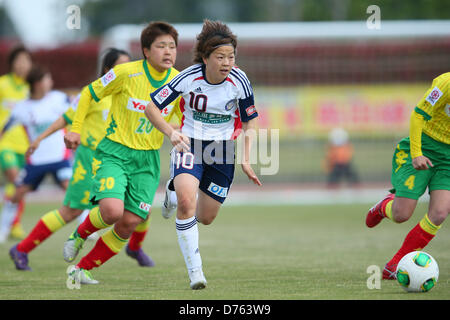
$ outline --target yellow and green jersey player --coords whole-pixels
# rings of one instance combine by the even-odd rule
[[[82,142],[76,152],[74,171],[71,179],[69,183],[63,205],[58,209],[52,210],[44,214],[28,235],[22,241],[12,248],[10,252],[17,269],[22,270],[29,270],[27,254],[38,246],[46,239],[65,225],[79,216],[86,209],[91,209],[92,207],[89,202],[89,192],[92,184],[91,171],[93,155],[98,142],[104,137],[107,125],[106,120],[111,104],[111,97],[106,97],[98,102],[92,101],[86,120],[87,125],[81,134]],[[42,140],[71,123],[73,118],[78,101],[78,96],[72,103],[70,108],[44,131],[38,138],[30,143],[30,147],[27,151],[27,155],[31,155],[39,146]],[[131,61],[129,55],[124,51],[112,48],[104,55],[102,62],[102,74],[106,73],[115,65]]]
[[[391,260],[386,265],[383,274],[383,279],[393,279],[395,275],[395,268],[401,258],[410,251],[423,249],[434,237],[450,211],[450,72],[436,77],[411,114],[410,123],[409,137],[402,139],[396,148],[393,156],[391,180],[393,187],[391,193],[373,207],[369,212],[366,219],[367,227],[375,227],[385,216],[394,222],[401,223],[407,221],[412,215],[416,207],[419,197],[423,195],[428,187],[430,199],[428,211],[420,222],[410,231],[401,247]]]
[[[393,157],[392,182],[397,196],[416,200],[426,191],[427,186],[430,192],[436,190],[450,190],[450,129],[450,73],[445,73],[434,79],[432,84],[411,114],[409,136],[401,141],[397,146]],[[408,218],[409,214],[398,214],[400,220]]]
[[[163,134],[153,127],[146,117],[144,112],[149,100],[149,94],[175,77],[179,72],[172,67],[176,60],[177,32],[172,26],[164,22],[155,22],[148,25],[141,33],[141,45],[145,59],[116,66],[106,74],[83,89],[70,132],[65,136],[66,144],[69,148],[76,148],[80,143],[80,134],[84,125],[85,116],[89,109],[90,100],[100,100],[106,96],[112,96],[112,101],[105,138],[98,144],[94,157],[93,175],[94,179],[91,197],[91,202],[99,204],[99,214],[93,215],[92,211],[82,224],[74,232],[64,245],[64,256],[67,262],[73,261],[87,236],[98,230],[114,224],[113,228],[102,236],[91,251],[76,266],[69,275],[81,274],[81,283],[96,283],[87,271],[102,264],[120,251],[135,228],[148,218],[156,190],[159,184],[160,167],[159,162],[159,150],[163,142]],[[179,99],[165,112],[179,112]]]
[[[17,103],[26,99],[29,95],[29,86],[26,81],[26,77],[31,68],[32,61],[30,52],[24,46],[16,46],[10,52],[8,58],[8,73],[0,77],[0,130],[3,128],[10,116],[11,111]],[[6,132],[0,140],[0,167],[7,181],[5,188],[5,201],[8,201],[15,194],[15,187],[14,183],[20,171],[25,165],[25,153],[28,147],[29,142],[25,130],[21,125],[17,125]],[[21,225],[20,221],[24,206],[24,200],[18,205],[18,210],[10,230],[10,237],[21,239],[25,234]],[[0,223],[0,229],[9,228],[9,226],[4,226],[3,219]],[[1,234],[0,238],[4,238]]]

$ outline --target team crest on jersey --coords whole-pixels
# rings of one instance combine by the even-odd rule
[[[160,104],[164,101],[172,94],[172,90],[167,86],[165,86],[165,87],[161,89],[155,97],[155,98]]]
[[[233,99],[229,101],[228,101],[225,106],[225,110],[228,111],[232,110],[236,105],[236,101],[237,100]]]
[[[426,101],[428,101],[433,107],[435,104],[440,98],[443,94],[441,90],[437,87],[434,87],[428,96],[427,95]]]
[[[245,109],[246,111],[247,116],[250,116],[254,114],[255,112],[256,114],[256,109],[254,105],[251,106]]]
[[[102,77],[101,80],[102,85],[105,87],[116,78],[116,76],[113,69],[112,69]]]

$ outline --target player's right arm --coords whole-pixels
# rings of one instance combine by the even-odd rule
[[[145,110],[145,115],[154,126],[156,128],[169,138],[173,146],[175,146],[178,151],[190,151],[189,144],[189,138],[188,138],[169,124],[162,116],[159,109],[152,100],[150,101]]]
[[[409,130],[411,155],[413,167],[417,170],[425,170],[433,166],[431,160],[422,154],[422,141],[421,141],[423,129],[427,120],[430,121],[438,104],[442,102],[441,100],[445,99],[445,87],[447,82],[445,77],[439,76],[433,80],[431,87],[427,90],[425,94],[413,111],[410,118],[410,128]]]

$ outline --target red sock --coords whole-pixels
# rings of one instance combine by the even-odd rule
[[[100,230],[100,229],[94,226],[91,222],[89,215],[88,215],[82,223],[78,226],[77,231],[81,238],[86,239],[88,236],[97,231]]]
[[[434,237],[434,235],[429,233],[422,229],[419,223],[409,232],[404,241],[401,247],[394,256],[388,263],[388,265],[397,265],[401,258],[410,252],[417,250],[422,250]]]
[[[52,233],[44,223],[41,218],[36,225],[26,238],[19,243],[17,247],[17,251],[28,253],[41,243],[43,241],[49,237]]]
[[[134,231],[131,236],[128,244],[128,248],[131,250],[135,251],[139,250],[142,246],[142,244],[147,233],[148,229],[147,230],[139,232],[140,231]]]
[[[18,207],[15,218],[12,224],[13,225],[17,224],[21,222],[21,218],[23,214],[25,206],[25,201],[23,199],[18,203]]]
[[[112,257],[117,254],[108,247],[104,242],[101,237],[96,243],[94,247],[87,255],[83,257],[77,265],[77,267],[82,268],[87,270],[91,270],[93,268],[98,267],[107,261]]]

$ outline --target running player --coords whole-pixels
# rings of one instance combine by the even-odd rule
[[[71,130],[65,137],[68,148],[76,148],[80,143],[80,133],[84,125],[83,122],[91,100],[98,100],[112,94],[112,103],[105,137],[98,145],[94,156],[93,171],[94,181],[90,197],[92,202],[99,205],[99,211],[90,213],[88,218],[74,231],[64,245],[64,258],[68,263],[74,260],[87,236],[96,231],[114,224],[113,228],[103,234],[94,247],[80,262],[69,271],[69,279],[79,279],[82,284],[93,284],[98,283],[89,272],[92,268],[100,266],[119,252],[137,226],[148,219],[155,192],[159,184],[160,169],[159,158],[159,149],[163,142],[163,135],[153,127],[143,113],[149,100],[149,94],[175,77],[179,72],[173,68],[176,58],[178,34],[174,27],[164,22],[155,22],[148,25],[141,34],[141,47],[145,59],[116,66],[101,78],[93,82],[82,92]],[[164,117],[180,110],[178,103],[163,110]]]
[[[400,141],[393,155],[391,180],[393,188],[387,196],[369,210],[366,219],[366,225],[371,228],[377,225],[384,217],[398,223],[406,222],[411,217],[416,207],[418,200],[428,188],[430,196],[428,212],[422,219],[407,235],[401,247],[394,256],[386,265],[383,272],[383,279],[395,279],[395,272],[398,263],[403,256],[412,251],[423,249],[434,237],[450,211],[450,77],[450,73],[444,73],[433,80],[432,84],[411,114],[409,136]]]
[[[23,171],[19,177],[15,192],[10,201],[5,204],[2,210],[2,221],[6,221],[2,226],[2,233],[4,238],[8,234],[12,219],[17,210],[18,204],[25,196],[29,192],[37,189],[47,174],[52,174],[57,184],[66,190],[71,174],[71,166],[69,160],[71,154],[69,150],[65,147],[63,139],[64,134],[63,130],[59,130],[57,133],[42,141],[40,149],[28,158]],[[69,99],[65,93],[58,91],[52,91],[53,81],[49,72],[45,69],[38,66],[34,66],[29,73],[27,77],[27,81],[30,87],[31,98],[17,104],[13,110],[9,119],[2,132],[3,133],[17,123],[23,125],[31,140],[35,139],[69,107]]]
[[[30,270],[28,263],[28,253],[38,246],[47,238],[80,215],[84,210],[88,211],[93,208],[89,201],[89,195],[92,183],[91,175],[92,161],[96,146],[106,133],[106,120],[111,103],[111,98],[109,95],[97,103],[93,99],[89,111],[86,117],[86,123],[81,134],[81,143],[76,151],[72,175],[63,204],[59,209],[52,210],[43,215],[33,229],[25,239],[10,249],[10,255],[14,262],[17,270]],[[38,148],[42,140],[72,123],[73,117],[79,98],[78,96],[73,103],[74,106],[70,108],[49,127],[31,143],[27,155],[33,154]],[[128,53],[124,51],[112,48],[107,51],[102,60],[101,76],[107,73],[110,69],[116,65],[130,61],[130,57]],[[152,263],[151,259],[147,256],[147,265]],[[142,254],[146,257],[145,253]]]
[[[24,46],[18,46],[12,49],[8,57],[8,65],[9,73],[0,77],[0,130],[3,128],[10,116],[11,111],[17,103],[26,99],[29,95],[29,87],[26,81],[26,77],[30,69],[32,64],[30,52]],[[7,132],[0,141],[0,167],[7,181],[5,188],[5,202],[9,202],[15,191],[15,187],[14,183],[20,170],[25,166],[25,153],[28,146],[28,140],[25,132],[22,126],[16,126]],[[11,229],[10,236],[17,239],[23,238],[25,233],[20,222],[21,216],[24,210],[24,201],[20,201]]]
[[[205,20],[201,32],[197,37],[194,60],[196,64],[186,69],[166,85],[151,94],[151,101],[148,105],[145,113],[155,127],[171,139],[174,146],[172,167],[174,179],[173,183],[178,201],[176,224],[179,245],[184,258],[190,280],[190,287],[195,290],[205,288],[207,283],[202,270],[202,262],[199,250],[197,220],[206,225],[213,222],[226,198],[234,177],[235,155],[234,137],[241,122],[244,133],[253,129],[258,114],[255,108],[252,87],[245,73],[235,66],[235,60],[237,41],[228,26],[218,21]],[[185,146],[178,138],[172,138],[177,133],[165,123],[159,112],[181,95],[182,99],[180,103],[183,114],[181,129],[183,141],[188,137],[189,146]],[[242,168],[247,177],[257,185],[262,185],[249,163],[251,143],[250,135],[245,135]]]

